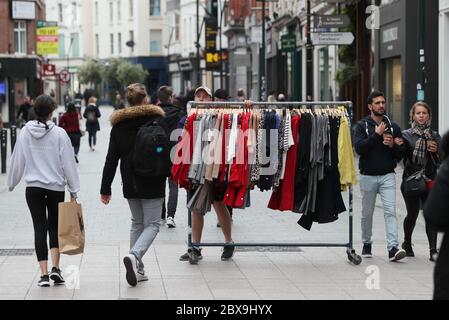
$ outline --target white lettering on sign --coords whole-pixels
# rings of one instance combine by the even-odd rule
[[[382,32],[382,43],[386,43],[398,40],[398,27],[393,27],[388,29],[387,29]]]

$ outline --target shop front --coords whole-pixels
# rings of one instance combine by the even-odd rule
[[[25,97],[29,96],[34,99],[40,94],[42,93],[42,83],[40,73],[40,69],[41,61],[37,58],[0,57],[0,111],[5,126],[16,124],[17,119],[16,118],[20,105],[24,102]]]
[[[442,133],[449,131],[449,90],[446,89],[449,88],[449,59],[448,61],[449,53],[449,0],[440,0],[439,30],[439,79],[440,83],[439,98],[439,131]]]

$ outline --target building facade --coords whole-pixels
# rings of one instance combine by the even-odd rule
[[[0,110],[3,120],[6,125],[10,125],[15,124],[19,106],[23,103],[24,98],[28,95],[34,98],[43,92],[43,85],[41,73],[41,67],[43,62],[42,58],[36,55],[36,35],[37,21],[45,19],[45,2],[40,0],[24,2],[4,0],[0,0],[0,106]]]
[[[449,0],[440,0],[439,15],[439,86],[440,87],[439,94],[439,132],[442,134],[449,130],[449,90],[446,89],[449,88],[449,62],[447,57],[449,57]]]
[[[46,56],[48,63],[56,65],[56,73],[59,74],[64,70],[68,71],[70,75],[70,80],[66,83],[60,82],[58,76],[54,77],[47,77],[45,80],[44,91],[50,93],[52,89],[56,94],[58,103],[62,104],[63,96],[68,93],[74,98],[75,92],[84,92],[79,80],[78,73],[78,67],[83,64],[85,60],[84,39],[88,30],[83,23],[83,0],[46,0],[46,21],[53,22],[57,22],[59,31],[58,40],[59,53]]]
[[[375,87],[386,93],[388,115],[403,128],[409,127],[409,110],[417,100],[424,100],[431,106],[433,113],[433,126],[437,129],[439,116],[439,86],[438,27],[439,5],[438,1],[402,0],[381,2],[380,11],[380,29],[375,32]],[[419,95],[418,90],[423,90]]]
[[[150,94],[154,94],[159,86],[167,83],[166,62],[164,55],[163,41],[164,37],[164,19],[163,14],[166,10],[166,0],[83,0],[83,12],[90,21],[90,28],[85,40],[89,44],[85,45],[87,56],[103,61],[113,58],[123,58],[132,63],[142,64],[149,74],[145,82]]]

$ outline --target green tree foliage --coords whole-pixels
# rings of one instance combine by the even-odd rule
[[[125,87],[133,83],[142,83],[148,75],[147,71],[143,69],[142,65],[138,64],[123,63],[118,67],[117,72],[117,80],[121,83],[122,87]]]
[[[102,64],[98,62],[93,60],[90,60],[85,63],[79,67],[79,75],[80,81],[83,85],[84,84],[92,85],[96,87],[100,84],[101,84],[103,77],[103,70],[104,68]]]

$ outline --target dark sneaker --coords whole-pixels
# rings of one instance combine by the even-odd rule
[[[396,261],[398,261],[406,257],[406,253],[404,249],[399,249],[395,247],[389,251],[389,259],[391,262]]]
[[[184,254],[180,256],[179,260],[182,261],[189,261],[189,253],[191,250],[192,249],[188,249],[188,251]],[[201,251],[202,249],[201,248],[197,250],[199,250],[199,253],[198,260],[202,260],[203,256],[202,257]]]
[[[404,249],[406,253],[406,256],[410,257],[414,257],[415,256],[414,252],[412,248],[412,244],[408,242],[404,242],[402,245],[402,249]]]
[[[372,245],[370,244],[364,244],[363,246],[362,253],[362,257],[368,258],[372,258]]]
[[[123,260],[126,270],[126,279],[129,284],[129,285],[133,286],[133,287],[137,285],[137,277],[136,275],[138,267],[138,263],[136,257],[132,254],[128,254],[130,255],[125,256]]]
[[[38,286],[41,287],[49,287],[50,285],[50,280],[49,275],[43,275],[40,278],[39,282],[38,280]]]
[[[60,284],[64,284],[65,282],[65,281],[61,273],[61,271],[59,268],[53,267],[50,274],[50,279],[54,281],[54,283],[59,285]]]
[[[199,257],[201,256],[201,252],[200,250],[196,248],[191,248],[193,249],[189,249],[188,253],[189,259],[188,259],[190,264],[196,265],[200,259]]]
[[[435,249],[431,249],[430,252],[430,256],[429,260],[433,262],[435,262],[437,260],[438,256],[438,251]]]
[[[224,261],[230,260],[233,256],[234,255],[235,247],[232,242],[232,244],[226,244],[223,248],[222,254],[221,256],[221,260]]]

